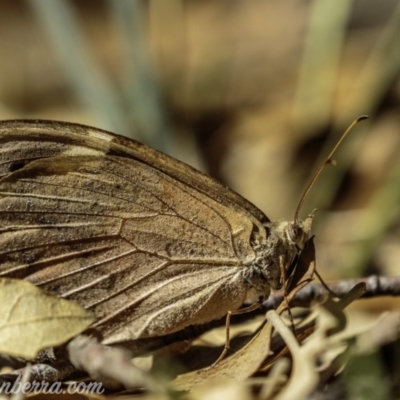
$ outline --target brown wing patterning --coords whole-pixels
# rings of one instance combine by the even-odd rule
[[[210,312],[217,318],[240,306],[246,295],[241,271],[255,257],[249,241],[254,226],[261,227],[259,210],[228,189],[180,163],[133,141],[92,128],[71,124],[40,121],[7,121],[0,124],[0,276],[24,278],[49,291],[78,302],[95,313],[98,319],[97,325],[110,343],[175,332],[188,325],[209,321]],[[190,185],[193,174],[206,181]],[[215,296],[219,299],[216,305],[212,300]]]

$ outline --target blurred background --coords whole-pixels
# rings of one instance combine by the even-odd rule
[[[318,269],[327,281],[372,274],[395,275],[400,273],[400,11],[400,4],[393,0],[334,1],[202,0],[91,0],[79,1],[57,0],[0,0],[0,118],[47,118],[89,124],[145,142],[208,173],[227,184],[259,207],[271,219],[291,219],[307,182],[348,125],[361,114],[370,114],[370,120],[359,124],[335,154],[336,167],[328,166],[308,197],[301,212],[303,218],[314,208],[318,209],[315,224]],[[395,307],[394,301],[386,298],[367,305],[378,310]]]

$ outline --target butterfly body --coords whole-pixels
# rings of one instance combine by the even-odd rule
[[[50,121],[5,121],[0,124],[0,276],[26,279],[59,296],[76,301],[94,313],[97,318],[95,325],[104,335],[104,342],[110,344],[170,334],[191,325],[201,324],[219,318],[240,307],[247,300],[256,301],[268,298],[271,290],[282,286],[281,267],[288,269],[308,239],[313,216],[304,221],[272,222],[255,206],[222,184],[184,164],[135,141],[97,129],[80,125]]]

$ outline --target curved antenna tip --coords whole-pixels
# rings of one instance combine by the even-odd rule
[[[359,117],[356,119],[356,121],[357,123],[363,120],[369,119],[369,116],[367,115],[363,115]]]
[[[295,212],[294,220],[297,221],[298,219],[299,213],[306,197],[313,186],[315,182],[326,165],[331,164],[335,165],[335,161],[332,157],[335,152],[341,143],[354,126],[358,124],[360,121],[368,119],[368,115],[362,115],[355,120],[354,120],[344,133],[336,144],[331,152],[322,164],[320,165],[311,181],[306,188],[300,200]]]

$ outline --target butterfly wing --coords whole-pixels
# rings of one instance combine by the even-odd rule
[[[49,121],[5,121],[0,124],[0,275],[26,279],[43,288],[65,298],[77,301],[97,316],[96,326],[103,332],[107,344],[147,337],[158,336],[177,331],[189,325],[203,323],[222,316],[228,311],[239,307],[247,295],[242,272],[255,256],[249,240],[253,229],[263,232],[262,222],[269,221],[257,208],[218,182],[182,163],[132,140],[90,127]]]

